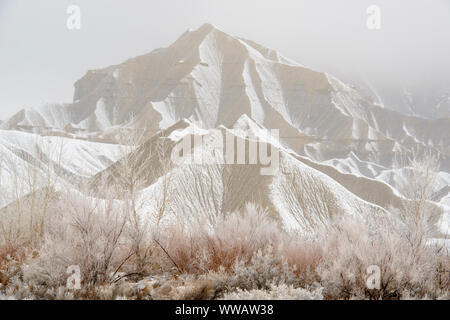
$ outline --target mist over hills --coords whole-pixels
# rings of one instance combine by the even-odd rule
[[[75,83],[74,101],[69,104],[51,104],[32,110],[22,110],[0,124],[0,144],[8,161],[25,168],[49,161],[26,156],[16,160],[20,153],[34,154],[26,148],[35,133],[48,136],[62,136],[75,154],[81,155],[78,162],[70,157],[63,160],[58,170],[52,165],[62,180],[73,182],[76,174],[93,185],[106,181],[117,185],[115,168],[120,165],[114,140],[120,129],[145,131],[149,140],[135,151],[140,161],[133,164],[142,176],[158,163],[146,160],[154,142],[162,137],[176,141],[198,129],[206,131],[201,135],[214,135],[214,129],[229,130],[238,139],[249,139],[248,131],[257,136],[264,130],[278,129],[280,133],[280,167],[273,177],[258,176],[258,165],[213,165],[208,167],[181,165],[146,180],[140,187],[144,199],[161,192],[164,175],[170,174],[173,180],[173,212],[182,212],[192,217],[195,210],[206,216],[235,210],[252,201],[266,207],[287,228],[297,228],[307,231],[326,223],[328,216],[339,214],[370,215],[401,206],[400,184],[408,168],[399,166],[399,160],[407,154],[432,152],[439,155],[441,168],[434,192],[434,204],[444,210],[439,228],[444,234],[447,230],[450,200],[450,122],[446,97],[436,103],[441,116],[420,117],[419,112],[413,112],[414,100],[397,108],[411,114],[392,110],[381,105],[391,103],[389,92],[381,94],[378,102],[368,98],[367,92],[346,84],[332,75],[308,68],[252,41],[232,36],[206,23],[198,29],[186,31],[171,45],[128,60],[121,64],[91,71]],[[318,213],[315,206],[316,202],[331,204]],[[2,176],[2,181],[13,180],[10,170],[7,178]],[[142,210],[151,211],[151,203]],[[12,185],[2,183],[2,189]]]

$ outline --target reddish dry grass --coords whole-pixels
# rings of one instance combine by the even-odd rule
[[[195,230],[186,230],[175,225],[166,228],[161,234],[165,236],[160,242],[159,257],[176,268],[181,273],[202,274],[223,269],[230,271],[238,261],[247,265],[259,250],[265,251],[270,245],[280,257],[285,258],[290,267],[296,265],[298,274],[304,271],[314,269],[318,263],[322,254],[321,250],[318,244],[294,238],[281,230],[273,223],[268,223],[263,219],[255,224],[247,224],[248,220],[253,220],[246,215],[231,218],[231,222],[225,219],[219,227],[214,227],[209,232],[202,226],[197,226]],[[242,221],[232,221],[236,219]]]

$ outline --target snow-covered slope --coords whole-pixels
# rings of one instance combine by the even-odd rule
[[[54,187],[61,179],[72,184],[76,184],[82,180],[89,178],[118,160],[120,154],[117,145],[98,143],[52,136],[45,137],[24,132],[0,130],[0,208],[11,202],[20,198],[20,197],[50,184]]]
[[[194,124],[182,121],[155,136],[135,151],[133,157],[120,161],[97,175],[92,180],[93,185],[104,183],[111,188],[122,181],[121,173],[126,171],[123,166],[136,167],[136,171],[144,179],[139,179],[140,201],[145,204],[139,210],[144,214],[151,215],[157,212],[161,198],[165,196],[166,210],[165,219],[182,216],[184,220],[195,223],[196,219],[211,219],[243,207],[249,202],[257,203],[268,209],[269,214],[276,219],[286,228],[311,232],[326,225],[332,218],[341,215],[356,215],[363,216],[386,213],[382,207],[368,202],[348,190],[325,173],[299,160],[281,145],[276,145],[274,150],[279,151],[279,165],[273,175],[261,175],[260,171],[263,166],[259,161],[255,164],[223,164],[218,160],[223,159],[216,153],[220,144],[214,144],[228,133],[237,141],[241,139],[247,143],[250,136],[261,128],[250,119],[245,117],[238,120],[231,130],[223,127],[219,130],[203,130]],[[204,159],[209,159],[208,164],[194,164],[186,162],[168,167],[163,171],[154,168],[161,168],[170,161],[173,146],[188,136],[195,140],[194,135],[202,135],[205,142],[209,141],[209,145],[193,146],[192,154],[196,153]],[[154,147],[159,141],[166,141],[169,150],[161,158],[155,157]],[[271,145],[270,136],[259,134],[270,139],[259,141]],[[99,189],[100,194],[106,188],[102,185]],[[154,171],[155,175],[147,174]],[[220,131],[220,138],[216,138]]]
[[[279,147],[282,152],[280,170],[274,177],[263,177],[256,174],[257,166],[208,167],[209,173],[195,167],[174,167],[170,169],[176,178],[174,196],[178,195],[174,211],[200,210],[206,214],[217,211],[217,197],[223,196],[224,170],[230,170],[229,178],[237,195],[224,202],[228,211],[247,201],[258,201],[265,205],[287,225],[294,221],[305,230],[311,227],[309,219],[318,223],[323,217],[314,217],[315,205],[332,203],[333,209],[323,208],[324,212],[359,214],[360,208],[368,213],[400,205],[398,182],[402,175],[402,168],[395,170],[394,165],[399,156],[430,151],[440,156],[442,171],[439,176],[439,188],[435,190],[436,201],[445,206],[448,202],[448,191],[450,164],[450,117],[432,120],[391,110],[373,102],[363,93],[329,74],[311,69],[286,58],[277,52],[250,41],[232,36],[206,23],[198,29],[185,32],[172,45],[103,69],[90,71],[75,84],[74,103],[61,105],[47,105],[34,110],[24,110],[0,124],[0,128],[88,139],[111,139],[118,128],[145,129],[149,135],[191,127],[207,130],[215,128],[230,130],[238,137],[240,131],[252,131],[257,136],[269,129],[278,129],[281,139]],[[109,151],[97,150],[84,140],[74,147],[80,161],[88,161],[83,173],[74,173],[80,165],[70,165],[76,158],[65,159],[63,167],[65,171],[82,176],[96,175],[91,179],[92,186],[99,186],[102,181],[113,183],[120,171],[120,160],[104,170],[112,161]],[[147,195],[154,193],[162,182],[152,178],[150,173],[161,168],[155,159],[148,158],[158,136],[153,136],[141,149],[135,168],[138,176],[142,177],[140,188]],[[204,179],[210,180],[207,192]]]

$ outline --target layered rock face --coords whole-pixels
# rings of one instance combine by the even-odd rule
[[[399,158],[415,153],[431,152],[440,155],[441,169],[435,193],[435,201],[447,209],[450,180],[450,117],[432,120],[393,111],[376,104],[355,88],[326,73],[313,70],[284,57],[279,53],[248,40],[232,36],[207,23],[198,29],[186,32],[169,47],[155,50],[148,54],[130,59],[121,64],[89,72],[75,84],[74,102],[63,105],[47,105],[38,109],[22,111],[0,124],[0,129],[15,130],[99,141],[112,141],[117,131],[123,128],[146,131],[149,137],[163,131],[171,132],[179,125],[209,130],[214,129],[252,131],[278,129],[280,134],[281,166],[275,177],[258,180],[254,184],[261,186],[262,204],[266,204],[289,225],[288,221],[296,221],[305,229],[312,227],[307,217],[315,215],[308,203],[318,193],[331,198],[335,211],[355,213],[356,208],[367,208],[371,211],[398,205],[400,193],[397,189],[406,169],[395,165]],[[186,189],[179,197],[179,211],[191,201],[190,207],[210,212],[215,204],[211,199],[204,203],[196,203],[200,196],[190,184],[205,173],[198,168],[190,171],[177,171],[178,191]],[[217,165],[210,173],[217,184],[213,193],[223,194],[222,167]],[[230,168],[232,178],[247,177],[246,181],[250,183],[254,175],[251,167],[244,169]],[[241,192],[238,199],[226,201],[225,207],[231,209],[254,198]],[[156,188],[157,181],[149,181],[141,190]],[[308,181],[315,181],[317,189],[301,188]],[[305,203],[299,203],[300,194],[304,195]],[[104,168],[104,176],[114,168]]]

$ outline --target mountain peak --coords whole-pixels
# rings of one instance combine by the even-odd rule
[[[95,72],[90,72],[75,84],[75,104],[58,106],[19,113],[1,124],[0,128],[25,128],[42,127],[63,130],[70,124],[70,128],[79,128],[79,134],[101,132],[110,127],[128,125],[135,114],[140,119],[132,125],[144,126],[151,131],[167,128],[184,119],[207,129],[223,125],[229,128],[237,123],[245,127],[251,120],[269,129],[280,129],[285,136],[306,135],[320,139],[330,139],[339,141],[383,141],[387,138],[400,141],[411,132],[423,131],[426,124],[385,111],[381,111],[364,99],[360,93],[327,73],[320,72],[304,67],[273,50],[249,40],[229,35],[210,23],[205,23],[196,29],[187,31],[170,46],[145,55],[130,59],[122,64],[105,68]],[[424,141],[433,140],[433,145],[444,146],[449,137],[440,134],[440,130],[429,130],[423,133]],[[435,125],[443,127],[447,124],[441,121]],[[299,143],[293,147],[303,148],[304,143]],[[387,121],[392,129],[387,129]]]
[[[198,30],[202,30],[211,31],[219,28],[216,27],[216,26],[210,23],[205,23],[199,27]]]
[[[210,33],[214,31],[219,30],[216,26],[210,23],[205,23],[200,26],[201,27],[195,28],[190,28],[179,38],[183,38],[183,36],[188,35],[201,35],[201,37],[203,37]]]

